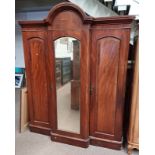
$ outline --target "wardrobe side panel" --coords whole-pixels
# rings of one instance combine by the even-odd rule
[[[37,31],[31,32],[33,31],[28,32],[24,31],[26,32],[23,32],[23,39],[24,49],[25,59],[27,83],[28,91],[29,104],[30,118],[30,130],[32,125],[33,128],[40,128],[44,127],[48,128],[49,126],[49,118],[48,103],[49,105],[48,96],[49,89],[48,86],[48,79],[46,70],[46,55],[47,51],[46,40],[46,32],[41,31]],[[39,132],[41,131],[36,131]]]
[[[92,30],[92,34],[91,32],[92,37],[91,42],[92,42],[91,53],[91,93],[90,116],[90,126],[91,144],[95,145],[99,145],[111,148],[120,149],[122,141],[122,132],[123,112],[125,88],[126,69],[129,43],[129,29],[116,29],[96,28]]]

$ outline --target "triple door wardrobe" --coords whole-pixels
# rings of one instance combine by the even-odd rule
[[[55,141],[83,147],[88,147],[90,144],[115,149],[120,149],[122,145],[122,137],[123,115],[126,75],[131,24],[134,19],[134,16],[119,16],[94,18],[88,15],[77,6],[69,2],[64,2],[53,7],[50,11],[46,19],[39,21],[19,21],[22,32],[27,81],[28,97],[29,110],[30,120],[29,127],[32,132],[49,135],[52,141]],[[57,81],[56,68],[57,60],[69,58],[71,62],[70,64],[71,74],[69,79],[59,87],[56,86]]]

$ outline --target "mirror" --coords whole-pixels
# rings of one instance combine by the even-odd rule
[[[63,37],[58,39],[54,41],[55,55],[55,66],[56,84],[57,104],[57,129],[59,130],[76,133],[80,134],[80,43],[77,39],[70,37]]]

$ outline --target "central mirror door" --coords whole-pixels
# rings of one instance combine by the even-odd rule
[[[75,133],[80,134],[80,41],[72,37],[63,37],[58,39],[54,41],[55,59],[55,69],[56,89],[57,119],[57,129],[63,131]]]

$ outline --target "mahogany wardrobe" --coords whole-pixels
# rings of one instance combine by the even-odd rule
[[[64,2],[55,6],[50,10],[47,18],[41,21],[19,21],[22,31],[27,83],[28,95],[28,99],[30,119],[29,127],[31,131],[52,136],[51,137],[52,141],[61,142],[82,147],[87,147],[91,144],[115,149],[120,149],[122,145],[122,129],[125,88],[126,75],[130,34],[131,24],[134,18],[133,16],[121,16],[94,18],[86,14],[77,6],[69,2]]]

